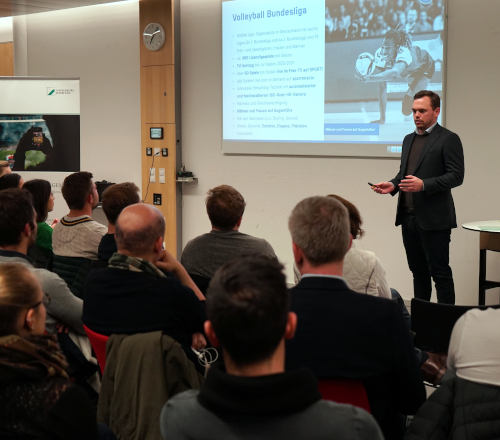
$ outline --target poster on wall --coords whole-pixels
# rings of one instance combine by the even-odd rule
[[[0,160],[8,160],[13,171],[20,172],[30,171],[43,172],[74,172],[80,170],[80,92],[78,79],[0,77],[0,131]]]

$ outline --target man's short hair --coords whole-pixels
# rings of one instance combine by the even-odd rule
[[[15,173],[10,173],[12,174],[5,174],[0,177],[0,191],[7,189],[14,188],[19,188],[19,184],[21,180],[21,176],[19,174]]]
[[[93,181],[92,183],[93,174],[85,171],[76,172],[66,177],[63,182],[62,189],[62,194],[69,208],[77,210],[83,209],[85,205],[87,196],[93,194]]]
[[[426,90],[421,90],[414,95],[414,100],[423,98],[424,97],[429,97],[431,102],[431,106],[433,110],[436,110],[436,108],[440,108],[440,99],[439,95],[432,91]]]
[[[227,185],[220,185],[208,191],[206,201],[207,213],[212,224],[215,228],[223,230],[229,230],[233,229],[238,221],[242,216],[244,212],[246,204],[241,194],[231,186]]]
[[[217,270],[208,287],[206,304],[207,316],[211,323],[221,345],[227,352],[236,365],[250,365],[270,357],[284,336],[289,309],[289,299],[283,267],[276,259],[265,256],[243,256],[232,260]]]
[[[118,218],[115,225],[115,238],[117,245],[118,251],[125,250],[129,252],[133,255],[141,255],[149,252],[153,249],[155,241],[160,237],[165,235],[165,220],[163,215],[156,215],[149,218],[147,223],[140,228],[136,229],[124,228],[120,223],[120,215]]]
[[[126,183],[115,184],[105,189],[102,195],[102,208],[108,221],[111,225],[115,224],[118,217],[124,208],[130,205],[138,203],[141,201],[139,194],[139,189],[133,182],[124,182]]]
[[[35,227],[34,220],[34,211],[31,194],[27,191],[22,189],[15,189],[13,188],[0,191],[0,247],[18,245],[21,241],[21,235],[27,223],[33,228]]]
[[[0,176],[4,175],[9,167],[10,167],[10,165],[8,161],[0,161]]]
[[[295,206],[289,218],[289,228],[293,241],[303,252],[305,257],[313,266],[342,261],[349,248],[350,236],[350,229],[348,212],[345,206],[339,201],[332,197],[325,197],[317,196],[304,199]]]

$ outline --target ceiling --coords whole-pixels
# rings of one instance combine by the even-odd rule
[[[0,17],[8,17],[18,15],[22,15],[38,13],[87,6],[115,2],[121,0],[0,0]]]

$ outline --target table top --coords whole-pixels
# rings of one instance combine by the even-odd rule
[[[478,221],[466,223],[462,225],[462,228],[474,231],[497,233],[500,233],[500,220],[489,220],[487,221]]]

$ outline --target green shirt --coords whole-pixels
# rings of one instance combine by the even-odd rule
[[[51,226],[44,222],[39,222],[41,223],[37,223],[38,227],[36,245],[46,252],[51,253],[52,251],[52,236],[53,230]]]

